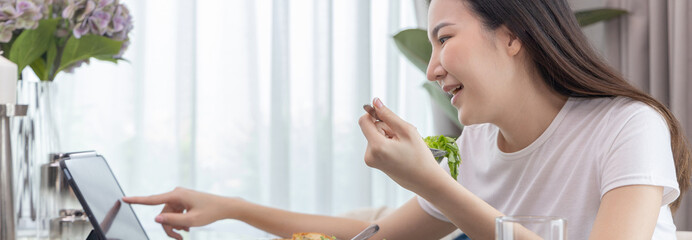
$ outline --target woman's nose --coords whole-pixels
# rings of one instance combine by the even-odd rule
[[[429,81],[439,81],[443,80],[446,75],[446,71],[441,65],[438,60],[437,62],[433,56],[430,61],[427,70],[426,74]]]

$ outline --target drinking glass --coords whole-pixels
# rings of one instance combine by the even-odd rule
[[[496,218],[496,240],[527,240],[531,239],[556,240],[566,240],[566,220],[558,217],[542,216],[502,216]]]

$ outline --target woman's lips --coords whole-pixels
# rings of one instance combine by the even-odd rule
[[[454,92],[453,96],[450,101],[452,105],[455,105],[455,103],[460,96],[462,91],[463,91],[463,86],[462,88],[458,90],[455,92]]]
[[[442,90],[452,95],[454,95],[453,96],[451,100],[452,105],[454,105],[455,102],[457,97],[459,96],[461,92],[464,88],[464,85],[459,83],[459,84],[454,85],[450,85],[444,86],[443,84]]]

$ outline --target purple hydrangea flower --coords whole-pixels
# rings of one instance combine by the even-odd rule
[[[62,17],[71,21],[72,22],[80,22],[87,18],[85,17],[90,14],[94,10],[96,6],[93,0],[63,0],[64,8],[62,12]]]
[[[4,3],[0,3],[0,21],[7,21],[12,20],[17,17],[16,9],[14,5],[14,3],[10,3],[2,2]]]
[[[41,7],[30,1],[26,0],[18,0],[16,6],[16,14],[19,16],[16,19],[16,28],[23,29],[33,29],[38,27],[38,22],[43,16],[41,9]]]
[[[68,37],[72,34],[76,39],[88,34],[95,34],[123,42],[120,52],[114,58],[120,58],[129,45],[129,33],[133,28],[131,15],[127,7],[118,0],[0,0],[0,42],[10,42],[20,30],[37,28],[41,19],[61,18],[67,21],[59,21],[55,36],[61,38]],[[86,60],[71,65],[70,70],[90,61]]]
[[[131,16],[128,8],[124,5],[119,3],[119,0],[55,0],[64,2],[64,7],[62,11],[62,17],[69,20],[72,33],[77,39],[86,34],[94,34],[108,37],[115,40],[123,41],[120,53],[113,57],[120,58],[129,45],[129,39],[128,34],[133,29]]]
[[[0,22],[0,42],[4,43],[8,42],[12,39],[13,35],[14,34],[12,34],[15,29],[14,22],[14,20],[10,20],[8,21]]]
[[[14,30],[29,29],[34,29],[38,27],[39,21],[47,15],[48,11],[47,5],[52,3],[52,0],[0,0],[0,42],[8,42],[12,39]]]

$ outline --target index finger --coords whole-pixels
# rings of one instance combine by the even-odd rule
[[[147,196],[123,197],[122,200],[128,203],[134,204],[153,205],[157,205],[166,203],[170,201],[171,197],[170,193],[164,193],[162,194]]]
[[[376,113],[380,120],[384,122],[394,131],[396,131],[406,136],[409,135],[409,124],[398,116],[382,103],[382,102],[378,97],[373,100],[374,109]]]
[[[380,142],[385,136],[380,133],[378,129],[373,120],[372,116],[368,114],[364,114],[359,120],[359,123],[361,130],[367,141],[371,143]]]

